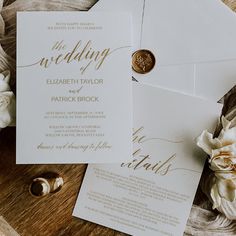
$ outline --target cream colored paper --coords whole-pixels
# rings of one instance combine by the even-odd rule
[[[221,109],[221,105],[204,100],[161,89],[138,84],[133,84],[134,123],[133,140],[134,149],[132,161],[120,164],[106,165],[89,165],[78,198],[73,215],[83,219],[97,223],[131,235],[141,236],[172,235],[176,236],[183,235],[205,160],[202,156],[202,151],[195,146],[195,139],[203,130],[214,126]]]
[[[127,13],[94,13],[82,12],[78,13],[72,12],[18,12],[17,19],[17,153],[17,162],[22,164],[37,163],[118,163],[123,160],[128,160],[132,152],[131,134],[132,130],[132,101],[131,72],[130,63],[132,39],[131,30],[131,16]]]

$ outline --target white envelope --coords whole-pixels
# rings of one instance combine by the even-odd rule
[[[154,53],[156,60],[156,64],[154,68],[150,73],[143,75],[138,74],[134,72],[134,77],[139,81],[146,84],[155,85],[174,90],[211,99],[217,101],[236,84],[236,14],[223,3],[219,0],[132,0],[99,0],[92,9],[96,11],[100,10],[129,11],[133,12],[134,30],[134,50],[143,49],[148,49]]]

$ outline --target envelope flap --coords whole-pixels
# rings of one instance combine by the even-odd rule
[[[186,63],[204,62],[235,59],[236,57],[236,49],[235,45],[236,35],[236,16],[229,8],[228,10],[220,0],[179,0],[175,1],[169,0],[145,0],[145,5],[142,34],[142,42],[141,47],[148,48],[153,51],[159,61],[159,65],[170,65]]]

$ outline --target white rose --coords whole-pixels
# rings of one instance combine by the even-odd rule
[[[5,91],[7,92],[0,92],[0,128],[4,128],[10,125],[14,125],[15,121],[16,106],[14,93],[10,91]]]
[[[209,156],[210,170],[214,171],[215,177],[210,191],[214,209],[219,207],[221,204],[221,199],[223,198],[228,201],[232,202],[236,200],[236,127],[231,127],[231,123],[222,116],[222,124],[223,128],[217,138],[213,138],[212,134],[206,131],[203,132],[197,140],[197,145],[203,149]]]
[[[231,202],[235,201],[236,191],[236,174],[234,173],[229,173],[231,172],[223,174],[222,172],[219,176],[216,172],[215,174],[215,178],[213,180],[213,184],[210,190],[210,195],[212,199],[213,203],[213,209],[217,208],[221,206],[222,199],[224,199],[230,202]]]

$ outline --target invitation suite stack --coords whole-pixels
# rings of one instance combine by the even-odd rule
[[[223,105],[217,102],[235,85],[236,63],[236,51],[235,47],[236,33],[236,16],[221,1],[187,0],[126,0],[74,1],[70,9],[69,1],[60,1],[59,13],[54,11],[55,2],[39,1],[33,0],[34,4],[17,1],[2,13],[9,22],[13,21],[9,15],[17,10],[17,60],[17,140],[16,163],[20,164],[89,163],[72,215],[128,234],[140,236],[173,235],[193,234],[204,235],[211,231],[215,236],[222,228],[228,236],[234,234],[236,226],[223,215],[218,215],[212,224],[203,224],[216,216],[205,207],[209,203],[205,200],[201,207],[192,206],[205,163],[205,154],[196,144],[196,139],[204,129],[214,133]],[[70,10],[86,10],[91,8],[88,12],[70,12]],[[225,101],[230,101],[226,95]]]

